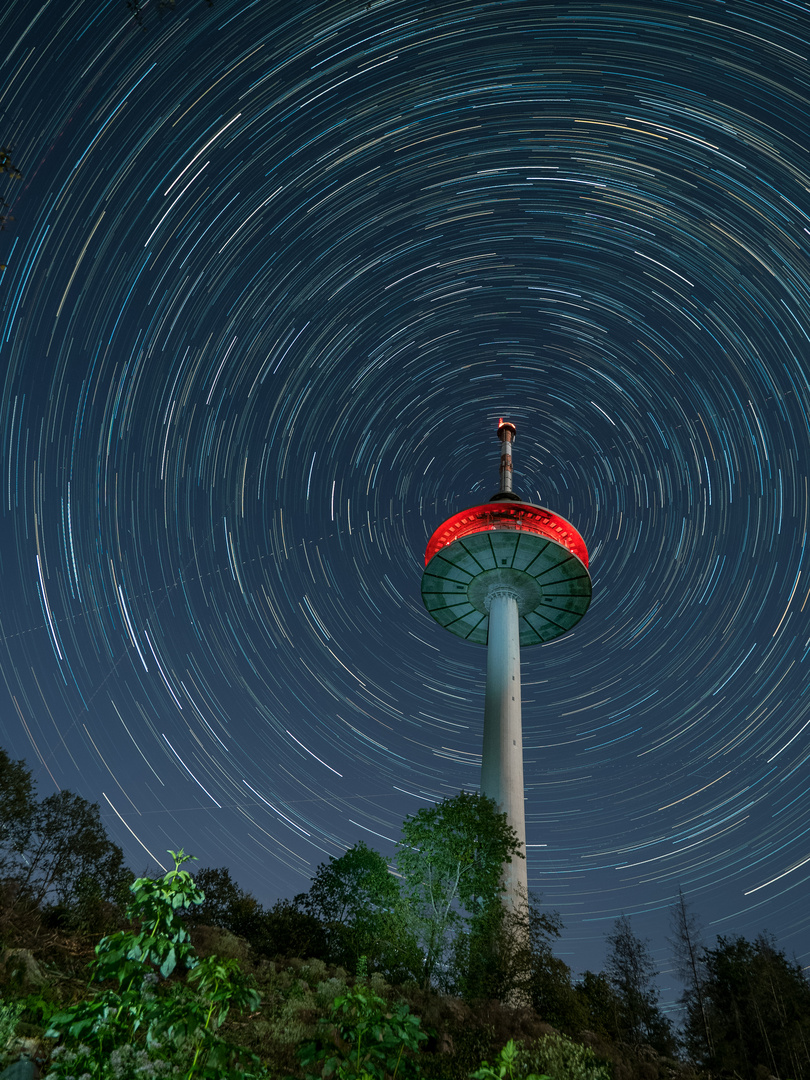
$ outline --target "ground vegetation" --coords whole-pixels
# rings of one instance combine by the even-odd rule
[[[28,768],[0,751],[0,1048],[6,1064],[27,1053],[50,1078],[236,1077],[464,1080],[471,1078],[549,1076],[559,1080],[689,1080],[693,1077],[810,1080],[810,986],[806,974],[769,936],[720,938],[707,948],[683,898],[675,919],[675,947],[684,983],[685,1022],[679,1055],[660,1008],[649,949],[623,916],[609,935],[606,969],[576,978],[553,951],[563,925],[533,897],[517,913],[503,906],[500,867],[514,851],[514,839],[489,801],[464,793],[406,820],[396,865],[361,842],[317,869],[309,892],[265,906],[238,885],[225,868],[197,868],[179,851],[169,874],[134,878],[105,832],[96,808],[68,792],[39,799]]]

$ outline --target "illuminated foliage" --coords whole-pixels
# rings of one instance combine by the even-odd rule
[[[421,952],[420,978],[425,985],[441,977],[441,971],[456,933],[482,927],[483,922],[497,917],[493,912],[504,891],[502,876],[504,864],[522,855],[517,835],[492,800],[483,795],[463,792],[405,819],[397,852],[397,865],[402,875],[409,922]]]

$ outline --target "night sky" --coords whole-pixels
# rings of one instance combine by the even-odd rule
[[[605,935],[622,912],[651,943],[666,995],[675,993],[665,935],[679,886],[714,935],[772,930],[788,953],[810,964],[808,421],[810,406],[810,4],[781,2],[556,3],[454,0],[182,0],[161,18],[150,0],[139,28],[121,0],[14,0],[0,8],[0,138],[23,179],[0,173],[9,222],[0,236],[0,671],[0,745],[30,763],[43,795],[65,787],[95,802],[134,871],[170,864],[165,849],[183,847],[268,902],[305,890],[316,866],[360,839],[390,856],[403,816],[479,781],[486,650],[445,633],[425,612],[419,591],[426,541],[443,519],[497,490],[499,415],[516,423],[515,489],[572,521],[589,546],[594,602],[573,633],[522,653],[529,883],[567,925],[558,952],[576,971],[602,967]]]

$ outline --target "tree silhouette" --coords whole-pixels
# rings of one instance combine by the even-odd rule
[[[703,958],[705,963],[704,1001],[711,1031],[712,1052],[699,1060],[714,1070],[752,1080],[766,1074],[805,1080],[810,1076],[810,983],[798,963],[790,961],[769,936],[762,934],[753,943],[742,937],[718,937],[716,948],[704,950]],[[702,1019],[693,1001],[688,1010],[686,1034],[688,1042],[699,1049]]]
[[[60,791],[38,801],[30,772],[22,761],[12,761],[4,750],[0,749],[0,879],[6,898],[2,918],[13,922],[16,914],[34,909],[49,909],[69,923],[84,922],[97,918],[105,905],[120,905],[125,899],[128,886],[134,875],[125,867],[122,849],[108,838],[98,806],[69,791]]]
[[[22,173],[11,161],[12,150],[7,147],[0,147],[0,173],[4,172],[9,174],[10,178],[15,179],[22,179]]]
[[[0,147],[0,173],[6,173],[10,179],[22,179],[22,174],[18,168],[12,163],[11,158],[12,150],[8,147]],[[14,217],[7,213],[11,206],[4,197],[0,197],[0,231],[5,230],[7,224],[14,221]],[[0,264],[0,271],[6,270],[6,264]]]
[[[704,948],[697,918],[688,908],[683,892],[679,888],[679,898],[672,915],[672,938],[669,939],[673,949],[676,969],[685,986],[681,1002],[695,1019],[694,1038],[699,1039],[698,1030],[702,1036],[702,1044],[699,1048],[700,1055],[712,1055],[712,1040],[704,994],[705,968],[703,957]]]
[[[619,1037],[633,1044],[647,1043],[660,1050],[668,1051],[672,1041],[668,1023],[659,1008],[655,978],[658,973],[649,950],[648,943],[635,935],[629,917],[622,915],[616,920],[612,934],[607,939],[609,950],[606,960],[606,975],[619,1000]]]

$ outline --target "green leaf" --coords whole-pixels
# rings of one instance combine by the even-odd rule
[[[160,967],[160,971],[164,978],[168,978],[176,968],[176,955],[174,947],[172,947]]]

